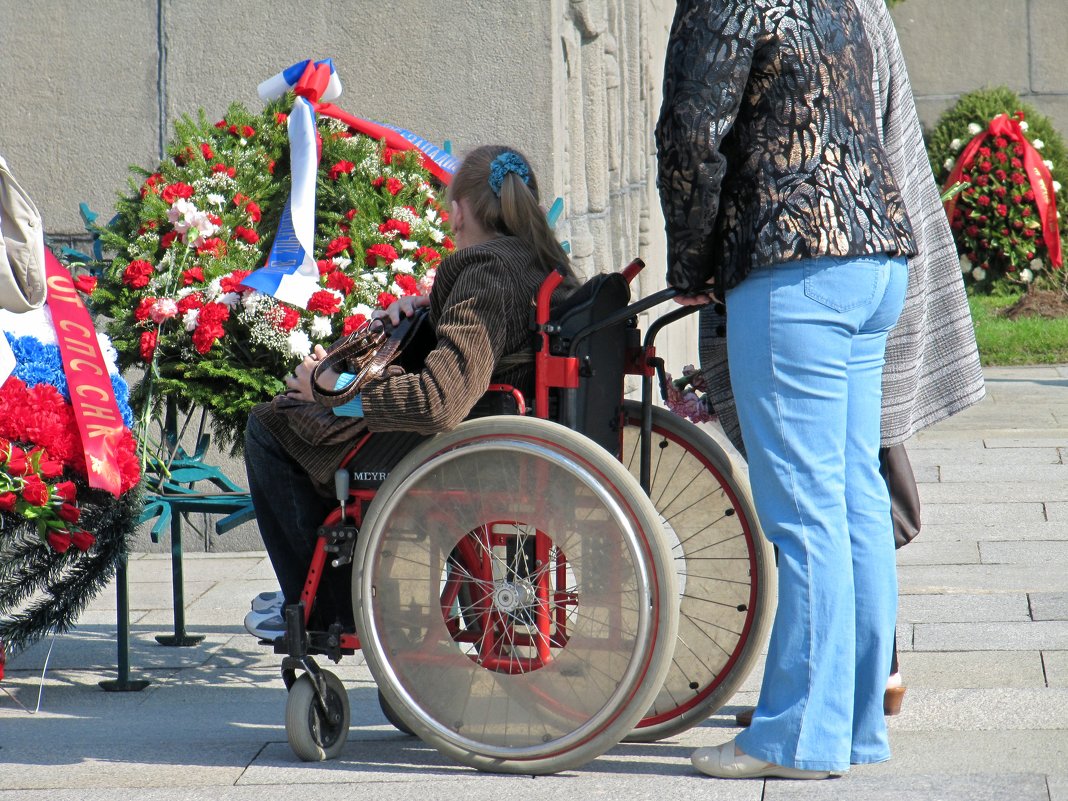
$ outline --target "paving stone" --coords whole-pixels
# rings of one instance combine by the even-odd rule
[[[897,565],[945,565],[976,564],[980,563],[980,554],[976,543],[963,541],[951,542],[941,542],[927,539],[921,540],[917,539],[907,546],[896,550]]]
[[[912,448],[907,445],[909,457],[914,468],[931,466],[950,467],[962,470],[972,475],[967,480],[973,480],[976,472],[974,466],[988,467],[993,466],[1052,466],[1064,464],[1059,448],[988,449],[980,446],[968,449],[966,453],[962,453],[960,448]],[[967,465],[961,466],[965,460]]]
[[[1068,541],[1037,541],[1021,542],[999,541],[977,543],[983,564],[1035,564],[1056,563],[1068,569]]]
[[[1043,621],[1028,623],[1006,623],[990,622],[968,623],[915,623],[913,646],[917,651],[1001,651],[1053,649],[1068,650],[1068,621]]]
[[[970,541],[1000,540],[1009,541],[1037,540],[1058,541],[1068,541],[1068,520],[1058,523],[1039,520],[1027,523],[1005,522],[935,523],[924,521],[919,536],[909,547],[927,541],[948,542],[965,540]]]
[[[921,732],[898,729],[890,718],[890,739],[893,757],[889,762],[865,768],[864,774],[888,778],[894,775],[943,775],[958,776],[1000,774],[1007,776],[1044,774],[1064,770],[1068,763],[1068,731],[955,731]],[[945,797],[936,794],[932,799]],[[1009,794],[1005,800],[1015,797]]]
[[[1034,483],[1026,481],[982,482],[965,482],[930,484],[919,485],[921,503],[925,505],[930,504],[959,504],[968,503],[987,504],[993,498],[1013,499],[1011,503],[1003,504],[1010,507],[1029,502],[1061,502],[1068,501],[1068,480],[1060,479],[1057,482],[1046,482]]]
[[[906,704],[910,703],[912,688],[952,689],[1042,687],[1047,687],[1042,655],[1039,651],[999,652],[993,654],[988,651],[960,652],[943,652],[905,651],[899,649],[901,671],[908,690],[905,700]]]
[[[1068,689],[1024,687],[1010,688],[950,688],[944,689],[909,687],[901,713],[888,720],[892,731],[904,730],[922,732],[955,731],[1016,731],[1057,732],[1068,735]]]
[[[1061,506],[1065,507],[1057,518],[1050,515],[1048,519],[1068,522],[1068,503],[1060,504],[1044,504],[1040,502],[965,502],[963,498],[948,502],[936,503],[930,500],[925,500],[921,494],[922,510],[921,514],[923,524],[972,523],[992,524],[997,523],[1032,523],[1045,522],[1047,518],[1047,508],[1051,506]],[[990,496],[986,496],[985,501],[989,501]],[[929,487],[936,485],[923,485]]]
[[[951,594],[899,594],[898,622],[919,623],[958,622],[978,622],[983,621],[1028,623],[1032,620],[1026,595],[1022,593],[988,594],[955,593]]]
[[[1050,593],[1037,592],[1029,594],[1032,619],[1037,620],[1068,620],[1068,592]]]
[[[1048,801],[1045,776],[1020,774],[1001,776],[977,775],[948,775],[940,772],[920,776],[870,775],[867,765],[856,768],[845,778],[826,781],[807,781],[801,782],[769,781],[762,801],[915,801],[1043,801]]]
[[[1049,790],[1049,801],[1068,801],[1068,774],[1062,773],[1059,775],[1047,775],[1047,783]]]
[[[1011,484],[1022,482],[1041,484],[1061,482],[1068,483],[1068,464],[1006,464],[1003,460],[997,459],[992,463],[984,465],[979,469],[973,464],[966,465],[956,464],[944,464],[939,467],[940,481],[945,484],[966,482],[970,483],[980,479],[984,482],[996,481]],[[1006,489],[1008,497],[1018,498],[1014,488],[1010,487]]]
[[[981,565],[902,565],[898,570],[899,592],[913,594],[917,593],[1022,592],[1059,592],[1065,587],[1065,568],[1061,565]]]
[[[1051,502],[1045,504],[1046,519],[1053,522],[1068,523],[1068,503],[1060,502]]]
[[[1046,681],[1049,687],[1068,688],[1068,650],[1047,650],[1042,652],[1042,658]]]

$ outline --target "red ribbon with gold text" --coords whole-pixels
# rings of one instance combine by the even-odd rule
[[[91,487],[105,490],[116,496],[120,495],[120,474],[114,452],[124,428],[124,423],[116,402],[109,374],[90,315],[75,288],[71,276],[50,251],[46,249],[47,304],[52,316],[71,399],[85,455],[88,480]]]
[[[986,130],[975,136],[965,147],[945,184],[946,188],[954,186],[974,163],[981,147],[988,138],[999,136],[1022,145],[1024,152],[1023,158],[1024,170],[1035,196],[1035,204],[1039,213],[1044,241],[1054,267],[1062,266],[1062,253],[1052,176],[1037,150],[1025,136],[1018,119],[1002,114],[993,119]],[[956,195],[945,203],[947,214],[952,220],[957,200]]]

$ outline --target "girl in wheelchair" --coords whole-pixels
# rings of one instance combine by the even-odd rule
[[[253,409],[246,431],[245,456],[248,484],[256,510],[259,529],[282,592],[258,595],[244,623],[251,634],[272,642],[285,633],[284,606],[299,602],[312,559],[317,528],[337,505],[332,484],[335,472],[363,431],[375,433],[345,466],[359,487],[372,488],[382,482],[400,458],[426,437],[450,429],[466,418],[492,382],[508,384],[529,392],[533,375],[532,363],[505,358],[529,349],[531,302],[545,277],[555,268],[567,276],[558,292],[568,293],[577,285],[566,254],[556,240],[539,205],[537,180],[526,158],[513,148],[485,145],[468,154],[449,187],[450,220],[458,250],[441,261],[429,296],[404,298],[376,316],[395,323],[425,307],[436,340],[419,369],[374,381],[347,403],[322,415],[322,426],[295,425],[294,406],[313,403],[311,375],[326,353],[319,345],[286,381],[288,393]],[[344,632],[354,629],[350,566],[323,572],[308,628],[323,630],[338,623]],[[347,386],[354,376],[320,370],[318,386],[330,388]]]

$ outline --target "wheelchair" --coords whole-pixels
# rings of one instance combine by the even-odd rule
[[[285,607],[286,635],[275,642],[287,690],[286,733],[295,754],[309,762],[338,756],[349,730],[349,703],[343,683],[314,660],[317,655],[337,661],[361,648],[387,720],[458,762],[483,771],[537,775],[578,767],[624,740],[649,742],[673,735],[704,720],[727,701],[753,667],[770,625],[775,597],[770,547],[759,532],[744,470],[717,440],[719,435],[652,405],[653,380],[665,387],[664,363],[655,356],[654,337],[663,327],[696,309],[683,306],[653,322],[643,341],[636,316],[674,296],[670,288],[631,304],[629,283],[644,265],[637,260],[620,272],[594,277],[553,311],[548,301],[563,277],[550,273],[536,299],[533,403],[513,387],[492,385],[477,416],[399,456],[378,486],[352,485],[351,457],[373,446],[375,434],[363,434],[338,474],[338,506],[323,523],[300,603]],[[332,624],[325,632],[307,629],[322,572],[351,562],[356,634]],[[642,402],[622,399],[627,374],[641,378]]]

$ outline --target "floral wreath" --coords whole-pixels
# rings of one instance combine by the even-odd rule
[[[318,171],[315,243],[320,289],[312,294],[305,311],[240,285],[243,279],[265,262],[289,192],[287,112],[294,102],[291,93],[254,114],[240,104],[232,104],[222,120],[210,124],[204,114],[179,121],[166,158],[154,172],[134,169],[140,180],[131,182],[133,193],[118,200],[116,218],[99,232],[112,260],[93,266],[102,275],[91,296],[94,310],[112,319],[108,327],[123,368],[139,365],[146,369],[146,379],[138,384],[130,398],[145,420],[159,417],[161,398],[174,398],[182,408],[199,407],[210,411],[217,435],[237,448],[251,407],[284,391],[283,379],[317,343],[325,345],[362,327],[375,308],[384,308],[401,296],[428,293],[439,260],[455,249],[434,181],[415,151],[396,150],[329,117],[317,117],[321,152]]]

